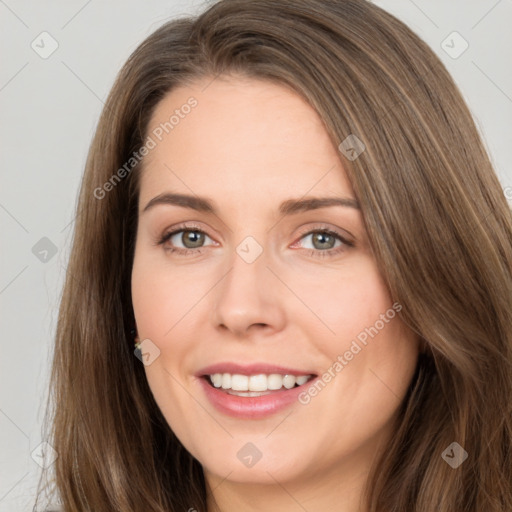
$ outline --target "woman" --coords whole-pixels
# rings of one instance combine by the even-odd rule
[[[55,483],[65,511],[288,510],[494,512],[512,510],[512,216],[468,110],[450,76],[433,52],[399,20],[364,0],[221,0],[196,18],[168,22],[142,43],[125,64],[108,98],[89,155],[81,189],[75,235],[60,312],[52,377],[54,413],[50,442],[59,455],[55,463]]]

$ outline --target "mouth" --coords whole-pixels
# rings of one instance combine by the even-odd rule
[[[222,362],[203,368],[195,374],[204,396],[219,413],[240,419],[249,420],[257,420],[266,418],[298,403],[299,397],[307,386],[313,385],[318,375],[309,370],[301,369],[293,369],[288,367],[264,363],[239,364],[234,362]]]
[[[278,393],[302,386],[306,384],[317,376],[313,374],[296,375],[288,373],[262,373],[246,375],[237,373],[218,373],[206,374],[201,376],[211,387],[231,395],[243,397],[258,397]]]

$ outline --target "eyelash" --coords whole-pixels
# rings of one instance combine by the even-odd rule
[[[299,240],[309,235],[319,233],[326,233],[336,238],[341,241],[343,245],[335,249],[322,250],[312,249],[309,250],[309,256],[324,258],[325,257],[333,257],[344,251],[349,247],[353,247],[356,245],[346,239],[339,233],[326,227],[319,227],[319,228],[308,231],[300,235]],[[188,231],[201,233],[207,236],[209,235],[197,226],[193,225],[180,225],[173,230],[163,234],[161,238],[157,241],[157,245],[163,245],[176,234],[181,232]],[[175,253],[181,256],[185,256],[191,253],[201,254],[203,248],[189,249],[184,249],[173,247],[166,247],[165,249],[170,253]]]

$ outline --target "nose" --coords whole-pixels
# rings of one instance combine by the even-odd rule
[[[267,335],[282,330],[285,324],[285,307],[284,286],[276,277],[274,272],[268,268],[270,262],[267,254],[264,250],[261,255],[254,261],[250,263],[235,253],[232,259],[232,266],[225,276],[213,291],[214,295],[213,322],[215,327],[229,331],[238,339],[246,338],[257,332]]]

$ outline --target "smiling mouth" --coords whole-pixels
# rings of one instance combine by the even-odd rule
[[[224,373],[217,373],[202,376],[208,382],[210,386],[231,395],[246,397],[255,397],[278,393],[302,386],[317,376],[313,374],[304,375],[276,374],[263,374],[247,375]]]

